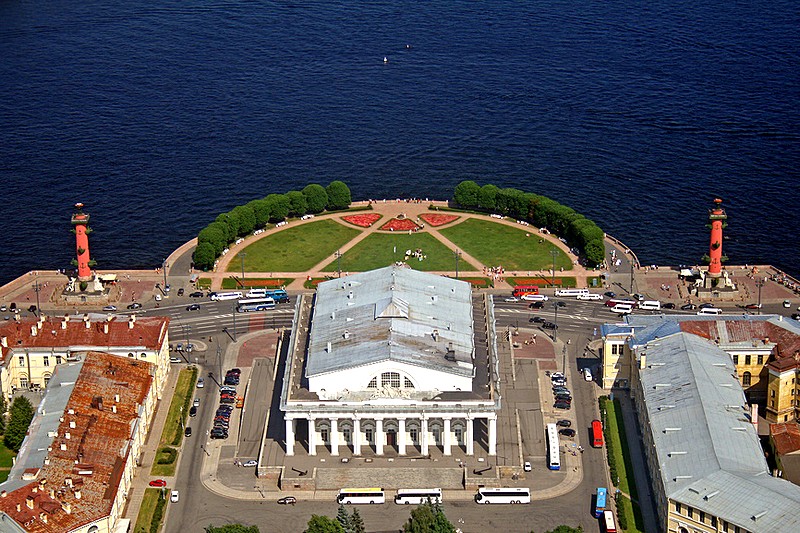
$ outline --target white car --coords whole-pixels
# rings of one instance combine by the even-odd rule
[[[204,388],[204,378],[199,378],[196,385],[197,388]]]
[[[593,379],[591,371],[588,367],[583,369],[583,374],[585,381],[592,381]]]
[[[581,294],[577,296],[577,300],[602,300],[602,295],[594,293],[590,293],[588,294]]]
[[[199,398],[195,398],[193,402],[193,407],[199,407],[200,403],[200,402]]]
[[[530,462],[526,461],[524,464],[523,468],[525,472],[531,472],[532,470],[532,466]]]
[[[505,302],[518,302],[519,300],[518,298],[514,297],[507,297],[506,299],[505,297]]]
[[[256,467],[258,464],[259,463],[255,460],[249,460],[242,463],[243,468],[244,467]]]
[[[527,301],[548,301],[549,299],[547,295],[537,294],[526,294],[522,296],[521,295],[521,299]]]
[[[171,493],[170,498],[170,502],[173,503],[177,503],[179,500],[179,491],[177,490],[172,490]]]

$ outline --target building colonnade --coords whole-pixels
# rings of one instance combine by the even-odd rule
[[[418,448],[420,455],[428,455],[431,447],[441,447],[445,456],[451,455],[453,447],[463,447],[467,455],[475,455],[474,447],[476,440],[476,421],[480,421],[479,430],[483,431],[488,454],[496,456],[497,430],[497,413],[410,414],[405,416],[395,413],[383,415],[351,414],[338,414],[334,416],[310,413],[305,413],[285,418],[285,431],[286,455],[294,456],[298,430],[297,420],[307,420],[308,450],[309,455],[316,455],[319,446],[330,447],[330,454],[337,457],[342,446],[351,447],[354,455],[361,455],[364,448],[373,446],[375,455],[384,455],[387,447],[396,449],[398,456],[416,452],[410,448]]]

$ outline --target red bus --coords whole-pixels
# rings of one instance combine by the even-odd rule
[[[616,533],[617,531],[615,523],[614,516],[612,512],[606,509],[603,514],[602,521],[603,519],[603,531],[606,533]]]
[[[603,432],[602,423],[598,420],[594,420],[592,423],[592,446],[596,448],[601,448],[603,445]]]
[[[539,294],[539,287],[536,285],[519,285],[514,287],[512,294],[515,297],[520,297],[526,295],[535,295]]]

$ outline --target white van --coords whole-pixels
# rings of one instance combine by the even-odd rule
[[[555,291],[555,296],[560,297],[577,296],[582,295],[589,294],[589,290],[585,288],[581,289],[560,289]]]
[[[246,294],[245,298],[265,298],[267,294],[265,289],[250,289]]]
[[[660,310],[661,308],[661,303],[658,301],[644,301],[639,304],[639,308],[645,310]]]
[[[699,315],[720,315],[724,312],[720,309],[718,308],[714,308],[708,307],[710,308],[704,308],[699,310],[696,314]]]
[[[583,374],[585,381],[589,381],[589,382],[593,380],[592,374],[590,368],[589,369],[588,367],[583,369]]]
[[[610,310],[618,314],[623,315],[631,314],[633,307],[628,304],[615,304]]]

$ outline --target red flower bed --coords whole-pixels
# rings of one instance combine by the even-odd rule
[[[433,227],[437,227],[454,221],[460,218],[459,216],[448,214],[435,214],[428,213],[424,214],[420,214],[420,218]]]
[[[380,229],[386,231],[403,231],[416,230],[420,228],[416,223],[409,219],[403,219],[393,218],[381,227]]]
[[[381,218],[382,218],[382,215],[375,213],[365,213],[363,214],[349,215],[341,217],[341,219],[349,223],[360,227],[367,228],[371,226]]]

